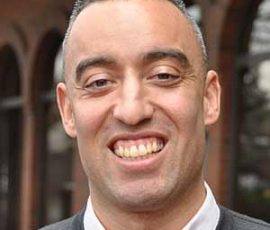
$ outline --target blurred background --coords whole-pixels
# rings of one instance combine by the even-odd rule
[[[1,0],[0,15],[0,216],[1,230],[33,230],[43,225],[54,222],[69,216],[82,208],[88,196],[87,181],[82,171],[75,143],[65,135],[55,103],[55,86],[62,78],[62,55],[61,46],[73,2],[72,0]],[[222,100],[222,114],[218,123],[207,132],[207,157],[205,167],[205,175],[219,203],[240,212],[270,221],[270,55],[270,0],[185,0],[191,14],[201,27],[206,39],[211,67],[219,72],[223,91]]]

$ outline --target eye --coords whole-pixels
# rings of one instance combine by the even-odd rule
[[[111,82],[107,79],[99,79],[97,80],[96,80],[92,82],[89,84],[87,84],[85,88],[103,88],[109,85],[110,83]]]
[[[97,95],[106,93],[113,89],[114,83],[116,83],[112,80],[108,78],[110,77],[104,76],[96,76],[91,78],[84,84],[85,85],[81,88],[87,91],[92,94],[97,94]]]
[[[177,66],[172,63],[167,63],[161,62],[163,63],[158,62],[152,67],[148,73],[147,72],[148,77],[146,78],[149,83],[158,86],[163,87],[167,87],[176,86],[183,80],[182,77],[183,75]]]
[[[161,72],[153,75],[149,78],[148,77],[149,82],[157,86],[164,87],[168,87],[177,86],[182,80],[182,78],[180,74],[174,74],[166,72]]]
[[[174,80],[179,78],[179,76],[177,75],[175,75],[167,73],[160,73],[156,75],[156,78],[159,80],[165,81],[168,80]]]

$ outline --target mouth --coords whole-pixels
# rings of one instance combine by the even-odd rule
[[[112,143],[109,147],[113,154],[120,158],[130,160],[139,160],[148,158],[162,151],[166,144],[166,142],[165,138],[159,137],[149,136],[151,137],[131,138],[119,138]]]

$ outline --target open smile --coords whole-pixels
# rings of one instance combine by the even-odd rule
[[[123,159],[132,160],[140,160],[148,158],[160,152],[165,147],[166,143],[167,142],[165,138],[158,136],[148,136],[140,137],[124,136],[120,137],[120,136],[114,140],[109,147],[112,152],[118,157]]]

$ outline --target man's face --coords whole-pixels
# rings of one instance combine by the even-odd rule
[[[146,0],[137,0],[121,1],[103,1],[92,4],[82,11],[74,23],[68,43],[66,58],[67,88],[63,83],[58,86],[58,100],[65,128],[69,135],[77,138],[79,151],[83,166],[89,180],[92,199],[96,202],[108,203],[135,210],[147,210],[160,207],[181,198],[181,194],[188,194],[202,185],[202,170],[205,142],[205,126],[215,121],[218,115],[219,92],[218,83],[214,72],[204,73],[201,66],[201,54],[190,26],[177,8],[167,1]]]

